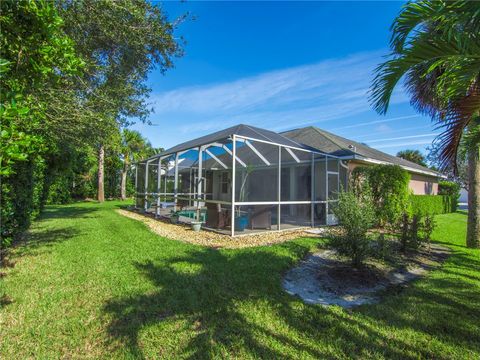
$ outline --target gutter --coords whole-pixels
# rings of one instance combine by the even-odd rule
[[[422,170],[398,164],[394,164],[390,162],[382,161],[370,158],[365,157],[355,154],[354,155],[348,156],[340,157],[340,159],[345,160],[355,160],[362,161],[368,163],[374,164],[393,165],[397,165],[406,170],[410,172],[425,175],[436,177],[444,179],[447,179],[447,176],[436,172],[424,170]]]

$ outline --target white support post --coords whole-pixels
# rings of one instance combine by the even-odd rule
[[[348,191],[348,181],[350,173],[348,165],[344,164],[342,160],[339,160],[339,165],[346,169],[346,179],[341,179],[346,181],[345,184],[345,189],[344,187],[343,191]],[[339,173],[340,175],[340,170]]]
[[[294,160],[298,163],[300,163],[300,160],[296,155],[290,148],[287,147],[285,148],[286,150]]]
[[[263,161],[267,166],[270,166],[271,165],[269,161],[249,142],[251,141],[245,140],[245,144]]]
[[[281,146],[278,146],[278,177],[277,186],[278,184],[277,199],[278,203],[277,208],[277,230],[281,231],[281,204],[280,206],[281,198],[281,150],[282,150]]]
[[[311,226],[314,227],[315,225],[314,217],[315,205],[314,203],[315,199],[315,155],[313,152],[311,155]]]
[[[207,149],[205,149],[205,152],[213,159],[218,163],[225,169],[229,168],[214,154]]]
[[[235,158],[238,163],[244,167],[246,167],[246,164],[237,156],[234,157],[232,152],[226,145],[222,145],[223,149],[233,157]]]
[[[231,236],[233,237],[235,234],[235,189],[236,167],[236,137],[234,134],[232,140],[233,141],[232,148],[232,184],[231,193],[232,191],[231,198]]]
[[[135,195],[134,204],[134,208],[137,209],[137,206],[138,190],[137,186],[138,182],[138,163],[136,163],[135,166]]]
[[[144,191],[144,211],[146,212],[148,208],[148,168],[149,162],[147,159],[145,167],[145,172]]]
[[[325,207],[325,224],[328,225],[328,214],[329,206],[328,197],[329,199],[328,193],[329,189],[328,182],[328,156],[325,156],[325,182],[326,186],[325,199],[326,200]]]
[[[175,155],[175,159],[174,178],[174,211],[177,211],[178,184],[178,166],[179,154],[178,151]]]
[[[197,221],[200,221],[201,218],[200,213],[201,203],[200,199],[202,195],[203,175],[202,177],[203,168],[202,170],[203,164],[203,147],[200,147],[198,153],[198,166],[197,187],[197,199],[198,199],[196,203],[197,213]]]
[[[157,173],[157,202],[156,213],[156,217],[159,217],[160,215],[160,202],[161,183],[161,163],[162,159],[160,156],[158,160]]]

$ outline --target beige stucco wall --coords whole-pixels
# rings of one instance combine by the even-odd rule
[[[430,176],[411,173],[411,179],[409,185],[414,194],[419,195],[438,195],[438,178]]]
[[[431,176],[418,174],[414,173],[410,173],[411,177],[410,181],[409,186],[413,193],[417,195],[426,195],[424,194],[433,195],[438,195],[438,178]],[[356,167],[361,166],[368,166],[368,163],[362,163],[354,161],[348,161],[349,173]]]

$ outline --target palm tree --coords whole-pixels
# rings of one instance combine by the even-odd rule
[[[142,157],[142,154],[146,152],[151,146],[143,137],[138,131],[131,130],[127,129],[123,129],[122,133],[121,146],[121,155],[123,162],[123,167],[121,173],[121,199],[124,200],[126,199],[126,189],[127,175],[131,164],[135,161]]]
[[[423,166],[427,166],[424,155],[418,150],[414,150],[408,149],[407,150],[403,150],[398,152],[396,155],[398,157]]]
[[[429,115],[443,131],[436,140],[440,146],[439,159],[443,168],[453,164],[454,168],[460,141],[468,134],[467,138],[473,138],[480,121],[480,4],[474,1],[448,1],[425,0],[406,3],[392,25],[391,53],[388,59],[376,69],[376,75],[373,81],[371,91],[371,100],[378,113],[386,113],[393,90],[401,79],[405,79],[405,87],[411,98],[411,103],[419,112]],[[468,153],[469,171],[469,206],[467,236],[467,247],[480,247],[480,150],[478,141],[469,141]]]

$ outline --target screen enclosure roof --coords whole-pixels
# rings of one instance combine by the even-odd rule
[[[205,145],[221,141],[233,137],[233,135],[250,139],[259,140],[278,145],[301,149],[314,152],[320,152],[316,149],[299,143],[282,135],[272,131],[252,126],[251,125],[239,124],[226,129],[222,130],[179,144],[164,151],[163,153],[157,154],[147,159],[140,161],[140,163],[161,157],[163,157]]]

